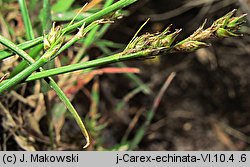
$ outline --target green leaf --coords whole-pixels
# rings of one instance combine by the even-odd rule
[[[57,12],[63,12],[68,10],[74,2],[76,0],[58,0],[57,3],[52,6],[52,11]]]
[[[31,23],[27,7],[26,2],[25,0],[18,0],[20,7],[22,15],[22,18],[24,22],[26,33],[27,39],[30,40],[34,39],[34,34]]]

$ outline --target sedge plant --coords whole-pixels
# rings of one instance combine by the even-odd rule
[[[6,59],[14,54],[14,53],[23,58],[23,61],[28,63],[28,65],[17,66],[17,73],[6,79],[0,81],[0,95],[16,87],[22,83],[43,79],[54,89],[56,93],[71,113],[79,126],[86,140],[85,148],[90,144],[90,138],[85,126],[68,98],[52,78],[54,76],[62,74],[90,68],[94,68],[112,63],[126,61],[132,59],[146,59],[153,56],[165,55],[177,52],[193,52],[200,48],[208,47],[210,45],[206,41],[212,38],[221,38],[238,36],[237,32],[240,28],[244,21],[245,14],[238,16],[234,16],[236,9],[230,12],[217,20],[209,27],[205,29],[205,23],[200,27],[191,35],[187,38],[178,42],[175,40],[182,30],[180,29],[171,32],[171,26],[167,27],[163,32],[153,33],[148,33],[138,36],[138,34],[142,27],[138,31],[123,51],[112,55],[84,62],[77,62],[73,64],[55,68],[47,69],[43,69],[42,67],[78,41],[79,39],[83,38],[89,32],[95,33],[99,27],[100,24],[106,23],[110,23],[109,19],[113,18],[112,16],[104,17],[114,12],[137,1],[135,0],[121,0],[111,5],[107,5],[107,7],[88,17],[75,23],[71,22],[67,27],[55,27],[54,23],[50,31],[50,32],[42,37],[34,38],[34,34],[32,32],[29,19],[26,17],[26,23],[27,39],[31,40],[17,45],[0,35],[0,42],[9,50],[4,50],[0,51],[0,60]],[[39,44],[42,44],[45,51],[41,57],[36,56],[32,57],[24,51],[26,49],[31,48]],[[71,38],[68,42],[64,43],[65,35],[75,30],[80,27],[78,33]],[[19,0],[25,11],[25,1]],[[27,11],[23,13],[27,16]],[[151,118],[147,121],[150,122]]]

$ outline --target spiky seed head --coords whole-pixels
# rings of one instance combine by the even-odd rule
[[[62,34],[62,30],[61,26],[59,26],[55,27],[55,23],[53,23],[52,27],[48,35],[46,36],[44,36],[44,49],[47,50],[52,46],[61,41],[63,40],[60,40]]]

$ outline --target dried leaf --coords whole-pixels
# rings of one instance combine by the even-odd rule
[[[20,147],[26,151],[36,151],[36,150],[28,141],[28,139],[22,136],[18,135],[14,135],[15,139],[15,140]]]

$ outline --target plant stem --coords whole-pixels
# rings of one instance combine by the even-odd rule
[[[8,48],[10,48],[15,54],[22,55],[22,57],[28,61],[28,62],[32,62],[33,64],[33,59],[25,52],[23,50],[19,49],[19,47],[7,39],[1,35],[0,36],[0,43],[1,43]]]
[[[21,82],[23,80],[29,76],[35,71],[46,63],[47,63],[49,59],[48,58],[56,53],[59,48],[58,47],[54,47],[46,52],[39,60],[35,62],[31,65],[26,68],[22,71],[7,81],[7,82],[0,86],[0,93],[2,93],[6,90],[10,89],[11,87],[15,86]],[[31,56],[30,58],[32,59]],[[27,56],[26,58],[28,58]],[[32,63],[32,60],[31,61]]]
[[[43,37],[39,37],[33,40],[27,41],[16,46],[19,48],[23,50],[25,50],[33,47],[37,45],[42,43],[43,41]],[[14,55],[13,53],[8,51],[8,49],[4,49],[6,50],[1,50],[0,53],[0,60],[2,60],[11,56]]]
[[[104,18],[102,17],[113,12],[120,9],[125,7],[139,0],[121,0],[107,7],[85,19],[82,20],[70,26],[68,26],[62,30],[66,32],[66,33],[68,32],[72,32],[70,31],[74,30],[82,25],[83,23],[88,24],[93,22],[99,19]]]
[[[119,53],[109,56],[86,62],[74,64],[57,68],[56,69],[44,70],[45,71],[35,73],[28,77],[25,81],[31,81],[39,79],[50,76],[52,76],[65,73],[89,68],[94,67],[110,64],[112,63],[124,61],[137,58],[145,58],[149,56],[153,51],[154,50],[149,49],[148,50],[144,50],[139,52],[127,54],[123,55],[125,54],[123,52]]]

